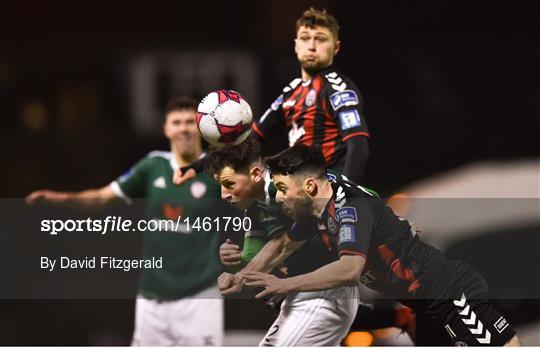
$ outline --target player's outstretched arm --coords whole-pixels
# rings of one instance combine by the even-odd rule
[[[338,260],[324,266],[312,272],[294,277],[284,279],[260,272],[244,272],[243,277],[247,280],[245,286],[256,287],[263,287],[266,289],[255,296],[259,298],[272,294],[286,294],[292,292],[322,291],[341,287],[359,282],[361,273],[364,267],[366,259],[362,256],[358,255],[344,255]]]
[[[55,203],[73,203],[81,205],[88,205],[95,206],[104,205],[118,198],[118,197],[111,187],[111,185],[108,185],[101,188],[87,190],[76,192],[67,192],[48,190],[38,190],[31,193],[25,198],[27,204],[31,205],[39,201],[45,201]]]

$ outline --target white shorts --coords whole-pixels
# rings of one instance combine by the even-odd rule
[[[258,346],[338,346],[347,333],[356,315],[359,303],[359,296],[358,287],[345,287],[321,292],[305,292],[288,295],[282,304],[279,315],[261,342]]]
[[[140,297],[136,300],[135,323],[135,329],[132,341],[132,346],[219,346],[223,345],[224,325],[224,302],[217,287],[213,286],[189,297],[173,301],[161,301]]]

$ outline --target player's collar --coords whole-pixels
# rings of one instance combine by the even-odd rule
[[[173,171],[178,168],[180,167],[173,152],[171,150],[170,155],[169,163]],[[201,152],[200,157],[199,155],[198,160],[206,156],[206,154],[205,152]]]

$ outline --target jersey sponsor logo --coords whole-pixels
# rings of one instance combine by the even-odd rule
[[[316,91],[313,89],[311,89],[308,93],[305,100],[305,105],[308,106],[308,107],[313,105],[314,103],[315,105],[316,95]]]
[[[330,102],[333,109],[337,110],[342,107],[347,106],[351,106],[358,105],[359,101],[358,97],[355,91],[351,90],[346,90],[342,92],[336,92],[330,96]]]
[[[167,185],[166,186],[166,181],[164,177],[162,176],[161,176],[154,180],[153,185],[154,187],[158,188],[165,189]]]
[[[339,112],[338,114],[340,119],[341,127],[342,130],[346,130],[354,127],[358,127],[361,126],[361,120],[359,112],[355,109],[350,109],[352,110],[347,110]]]
[[[206,192],[207,190],[207,186],[203,182],[197,181],[191,184],[190,190],[193,197],[198,199],[202,197]]]
[[[163,205],[163,216],[167,219],[172,220],[176,219],[182,215],[183,214],[183,210],[181,206],[174,206],[168,203]]]
[[[291,129],[288,134],[289,144],[290,147],[294,146],[296,143],[305,133],[304,127],[298,127],[298,125],[294,122],[293,121]]]
[[[336,218],[338,222],[342,223],[346,222],[350,222],[352,223],[357,222],[357,213],[356,208],[352,207],[344,207],[339,209],[338,209],[336,213]]]
[[[498,333],[502,333],[509,325],[509,324],[505,318],[501,316],[494,325],[494,326],[498,332]]]
[[[329,232],[334,235],[338,233],[338,227],[334,221],[332,217],[328,217],[327,222]]]
[[[271,109],[275,111],[277,111],[282,104],[283,104],[284,98],[283,94],[281,94],[271,105]]]
[[[355,229],[354,225],[345,224],[340,227],[339,234],[339,244],[346,243],[354,243],[356,239],[355,234]]]
[[[120,176],[119,181],[121,183],[122,183],[128,180],[134,173],[134,169],[132,168],[131,168],[128,170]]]

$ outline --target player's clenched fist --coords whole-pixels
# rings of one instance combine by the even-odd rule
[[[227,295],[236,293],[242,290],[243,286],[245,282],[241,275],[224,272],[218,278],[218,286],[220,291],[222,295]]]
[[[219,254],[221,262],[226,266],[232,266],[237,265],[241,263],[241,254],[240,247],[232,242],[230,239],[227,239],[226,242],[221,245],[220,248]]]

